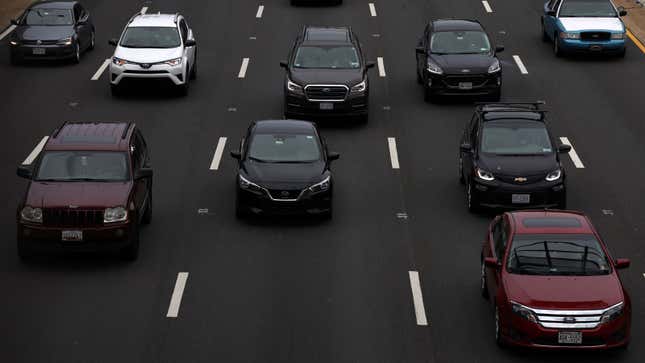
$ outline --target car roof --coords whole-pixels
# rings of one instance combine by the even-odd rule
[[[253,129],[254,133],[291,133],[295,134],[306,133],[316,133],[316,128],[314,124],[308,121],[292,120],[263,120],[259,121],[255,121]]]
[[[545,103],[542,101],[538,101],[534,102],[503,102],[480,104],[476,106],[476,112],[481,113],[483,121],[488,121],[504,119],[517,119],[539,121],[544,121],[546,112],[542,107]]]
[[[128,151],[129,140],[134,128],[134,124],[126,122],[74,122],[64,124],[53,132],[44,148],[46,150],[91,150],[114,151]]]
[[[352,41],[351,31],[349,27],[331,27],[309,26],[305,26],[303,33],[303,42],[306,43],[351,43]]]
[[[77,2],[78,1],[59,1],[54,0],[52,1],[41,1],[33,4],[28,9],[72,9]]]
[[[178,14],[171,14],[153,13],[151,14],[143,14],[135,15],[132,19],[128,25],[128,27],[175,27]]]
[[[574,211],[535,210],[531,211],[521,211],[509,212],[510,218],[515,228],[515,233],[520,234],[594,234],[594,229],[589,220],[583,213]]]
[[[480,23],[474,20],[462,19],[438,19],[432,21],[433,29],[435,31],[456,31],[479,30],[484,30]]]

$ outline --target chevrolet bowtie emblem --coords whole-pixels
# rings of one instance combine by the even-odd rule
[[[527,178],[523,177],[518,177],[514,178],[514,181],[517,182],[526,182],[527,180]]]

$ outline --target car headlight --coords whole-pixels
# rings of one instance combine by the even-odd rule
[[[129,62],[123,59],[117,58],[118,57],[113,57],[112,59],[112,63],[116,65],[121,66],[126,64],[129,63]]]
[[[501,70],[501,66],[500,63],[496,58],[493,63],[490,65],[488,69],[488,73],[493,73],[497,72]]]
[[[125,207],[120,206],[118,207],[110,208],[106,208],[104,212],[104,223],[122,222],[123,221],[127,220],[128,214],[128,213]]]
[[[602,316],[600,320],[600,324],[608,323],[609,322],[613,320],[614,320],[622,315],[624,310],[624,306],[623,302],[622,302],[613,306],[606,311]]]
[[[532,310],[520,304],[513,302],[511,302],[511,306],[512,312],[522,317],[531,322],[536,323],[538,322],[536,317]]]
[[[321,192],[326,191],[330,188],[330,175],[320,182],[313,185],[308,188],[312,193],[317,193]]]
[[[56,44],[59,45],[71,45],[73,40],[73,36],[72,38],[71,36],[66,38],[58,40]]]
[[[286,87],[287,85],[287,90],[292,93],[299,94],[303,94],[303,87],[287,78],[287,82]]]
[[[182,62],[182,58],[180,57],[181,58],[177,58],[165,61],[162,63],[172,66],[177,66],[181,64]]]
[[[29,206],[25,206],[21,211],[21,219],[28,222],[38,223],[42,223],[42,209],[40,208],[36,208]]]
[[[580,39],[580,33],[568,32],[560,32],[559,36],[563,39]]]
[[[477,177],[483,180],[487,181],[491,181],[495,179],[494,175],[491,173],[480,168],[477,168],[476,171]]]
[[[351,90],[352,93],[364,93],[367,88],[367,79],[364,79],[364,80],[352,87]]]
[[[257,194],[263,194],[264,190],[265,189],[256,184],[243,177],[242,175],[239,175],[238,180],[238,184],[240,188]]]
[[[561,169],[557,169],[553,171],[549,173],[548,173],[545,179],[547,181],[555,181],[561,178],[562,173]]]
[[[625,33],[612,33],[611,35],[611,39],[614,40],[620,40],[625,38]]]
[[[428,72],[435,74],[443,74],[443,71],[440,66],[429,60],[428,60],[427,64],[427,68]]]

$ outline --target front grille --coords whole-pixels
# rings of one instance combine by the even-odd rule
[[[164,74],[169,73],[166,71],[149,71],[131,70],[125,70],[124,73],[139,74]]]
[[[540,182],[546,177],[546,173],[542,175],[495,175],[501,181],[507,183],[519,185],[528,185],[534,183]],[[516,180],[517,177],[521,180]]]
[[[297,199],[301,193],[303,191],[299,190],[279,189],[271,189],[269,190],[268,190],[270,195],[273,199],[280,200],[290,200]]]
[[[452,87],[459,87],[459,83],[472,83],[472,87],[480,87],[486,84],[487,80],[487,77],[483,75],[463,75],[465,76],[457,75],[448,75],[443,80],[446,85]]]
[[[605,41],[610,40],[611,33],[607,32],[599,32],[595,31],[597,32],[581,32],[580,39],[586,41]]]
[[[306,95],[309,100],[341,101],[345,99],[347,95],[348,91],[348,87],[341,85],[309,85],[305,87],[305,91]]]
[[[600,322],[602,315],[611,308],[598,310],[554,310],[532,309],[537,318],[539,324],[546,328],[557,329],[592,329],[597,327]]]
[[[43,40],[39,41],[42,43],[38,43],[38,40],[23,40],[21,43],[25,45],[56,45],[58,42],[58,40]]]
[[[101,226],[103,225],[104,211],[95,209],[86,210],[59,208],[45,208],[43,211],[43,223],[45,226],[60,227],[86,227]]]

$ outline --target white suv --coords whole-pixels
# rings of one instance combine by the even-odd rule
[[[188,26],[183,16],[176,14],[162,14],[137,14],[130,19],[121,35],[120,40],[113,39],[108,42],[116,47],[109,69],[109,76],[110,84],[113,95],[118,94],[121,82],[126,79],[167,79],[173,82],[180,90],[182,94],[187,95],[189,80],[196,78],[196,45],[192,30]]]

